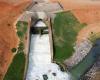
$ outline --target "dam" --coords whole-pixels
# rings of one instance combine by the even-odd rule
[[[69,70],[67,71],[66,69],[66,72],[62,72],[59,66],[60,65],[58,65],[54,63],[52,63],[51,52],[50,48],[50,44],[49,33],[48,28],[44,22],[41,21],[43,20],[38,20],[36,23],[31,29],[30,45],[29,58],[29,62],[26,78],[26,80],[80,80],[83,75],[88,71],[100,56],[100,39],[97,39],[87,56],[81,61],[76,65],[74,66]]]
[[[52,62],[50,47],[50,43],[49,34],[48,26],[46,26],[46,24],[40,19],[38,20],[37,20],[35,24],[31,27],[30,43],[29,58],[28,69],[27,71],[26,80],[69,80],[70,77],[68,73],[64,72],[62,72],[60,68],[57,64],[53,63]]]

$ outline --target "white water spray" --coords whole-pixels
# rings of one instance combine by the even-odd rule
[[[27,73],[26,78],[26,80],[70,80],[70,76],[67,72],[63,72],[61,71],[59,66],[56,64],[51,62],[51,58],[50,49],[49,37],[48,34],[46,35],[41,35],[43,36],[37,35],[32,35],[31,38],[31,44],[30,49],[31,47],[29,55],[29,64]],[[45,76],[45,77],[42,76],[46,75]],[[45,78],[47,79],[44,79]]]

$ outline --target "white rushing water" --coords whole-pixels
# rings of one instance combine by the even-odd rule
[[[31,38],[30,50],[29,57],[29,63],[31,63],[35,65],[41,65],[51,63],[51,58],[50,47],[49,38],[48,34],[44,35],[32,35]]]
[[[51,58],[50,47],[49,38],[48,34],[43,35],[39,36],[41,35],[31,35],[31,42],[30,47],[29,60],[29,64],[27,73],[26,78],[26,80],[70,80],[70,77],[68,73],[67,72],[63,72],[61,71],[59,66],[56,64],[51,62]],[[45,74],[45,78],[44,76]]]
[[[66,80],[70,80],[70,75],[68,73],[64,72],[62,72],[57,64],[51,63],[52,64],[42,65],[44,66],[40,65],[42,66],[37,66],[31,67],[30,71],[28,72],[26,80]],[[47,75],[47,79],[44,79],[43,76],[43,75]]]

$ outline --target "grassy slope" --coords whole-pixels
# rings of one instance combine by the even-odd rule
[[[77,35],[80,30],[86,25],[85,23],[81,24],[77,19],[71,12],[72,11],[69,11],[65,12],[57,13],[55,18],[54,20],[53,27],[53,31],[54,45],[54,50],[55,56],[54,54],[54,59],[59,62],[63,62],[63,61],[71,56],[74,51],[74,48],[73,48],[75,44],[76,38]]]
[[[27,26],[28,26],[27,22],[25,22],[19,21],[16,26],[17,30],[17,34],[20,39],[20,42],[17,49],[17,53],[14,57],[10,66],[8,69],[8,70],[4,78],[4,80],[25,80],[23,79],[24,77],[25,63],[26,59],[25,60],[24,47],[24,43],[25,35],[27,31]]]
[[[4,80],[23,80],[24,73],[25,65],[25,57],[24,53],[20,53],[16,54],[13,60],[13,61],[10,66],[4,78]]]

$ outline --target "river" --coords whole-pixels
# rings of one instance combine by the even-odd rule
[[[72,77],[72,80],[79,80],[88,70],[89,72],[89,70],[96,61],[100,55],[100,39],[96,40],[95,44],[93,46],[87,56],[80,62],[69,71]]]

